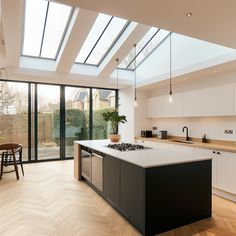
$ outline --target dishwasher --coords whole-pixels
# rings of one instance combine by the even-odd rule
[[[94,186],[102,192],[103,190],[103,156],[99,153],[92,152],[91,156],[92,162],[92,181],[91,181]]]

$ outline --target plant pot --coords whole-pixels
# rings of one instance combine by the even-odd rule
[[[109,139],[110,137],[111,142],[119,142],[121,137],[119,134],[109,134]]]

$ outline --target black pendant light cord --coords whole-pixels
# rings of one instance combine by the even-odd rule
[[[136,90],[136,54],[137,56],[136,48],[136,44],[134,44],[135,54],[134,66],[135,70],[134,72],[135,74],[134,88],[134,91],[135,101],[137,101]]]
[[[117,65],[117,69],[116,67],[117,75],[117,82],[116,80],[117,84],[117,91],[119,89],[118,78],[118,71],[119,59],[118,58],[116,59]]]
[[[169,83],[170,89],[169,94],[171,97],[172,93],[172,37],[171,39],[172,35],[172,31],[170,34],[170,51],[169,49],[170,55],[170,80],[169,78],[170,85]]]
[[[116,85],[118,94],[117,101],[118,101],[117,104],[117,108],[119,105],[118,106],[119,102],[119,90],[118,92],[119,88],[119,84],[118,77],[119,79],[118,68],[119,64],[119,60],[117,57],[116,61],[117,63],[116,74],[117,72],[116,77],[117,75],[116,82],[117,87]]]

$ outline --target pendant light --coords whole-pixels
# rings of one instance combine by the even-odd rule
[[[134,44],[135,53],[134,68],[134,104],[136,108],[138,105],[137,99],[136,84],[136,55],[137,57],[136,48],[136,44]]]
[[[170,67],[169,76],[170,76],[169,81],[169,101],[171,104],[173,100],[172,95],[172,31],[170,34],[170,46],[169,50],[170,54],[170,64],[169,62]]]

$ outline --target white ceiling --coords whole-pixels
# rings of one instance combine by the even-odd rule
[[[23,73],[28,78],[35,76],[39,80],[46,76],[45,80],[56,83],[59,76],[58,83],[62,83],[64,77],[65,83],[75,83],[77,78],[78,84],[82,83],[99,84],[103,87],[106,81],[111,88],[112,79],[109,81],[108,75],[116,68],[115,59],[125,57],[133,46],[133,42],[134,38],[138,39],[145,34],[149,27],[143,25],[155,26],[164,29],[207,41],[234,48],[236,48],[236,30],[234,26],[236,22],[236,15],[234,12],[236,8],[236,0],[230,0],[225,1],[221,0],[181,0],[177,1],[163,0],[131,0],[127,1],[103,0],[98,1],[86,0],[55,0],[57,2],[79,7],[81,9],[74,12],[73,19],[69,31],[57,61],[41,61],[33,64],[37,67],[30,69],[30,74],[20,67],[20,54],[22,42],[23,24],[24,0],[0,0],[0,14],[1,18],[0,25],[0,36],[5,41],[5,45],[1,45],[0,50],[0,67],[5,66],[9,68],[10,75],[19,80],[23,78]],[[111,51],[102,65],[102,68],[94,68],[98,70],[86,77],[86,73],[77,74],[70,70],[74,65],[74,61],[95,19],[98,12],[109,14],[138,22],[139,24],[132,23],[127,30],[127,39],[116,42],[121,46]],[[48,67],[54,68],[50,70],[40,68],[41,64]],[[186,12],[192,12],[192,17],[186,17]],[[41,73],[43,70],[49,73]],[[81,72],[81,68],[77,69]]]
[[[57,0],[61,2],[87,9],[98,12],[106,13],[112,15],[135,21],[139,23],[155,26],[171,31],[196,38],[211,42],[229,47],[236,48],[236,30],[235,26],[236,22],[236,16],[235,12],[236,6],[236,0],[174,0],[123,0],[101,0],[97,1],[91,0]],[[186,17],[186,12],[192,12],[192,17]]]

